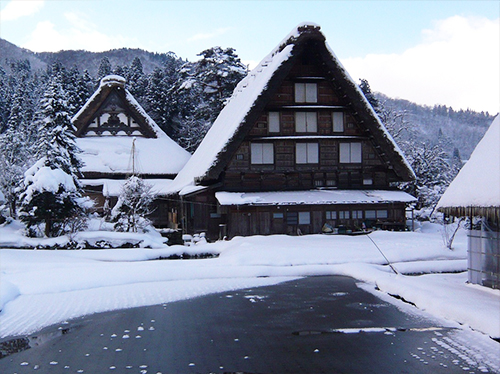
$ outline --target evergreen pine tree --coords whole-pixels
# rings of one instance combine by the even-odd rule
[[[6,131],[0,135],[0,189],[5,197],[9,207],[10,216],[15,218],[17,213],[17,191],[22,182],[23,174],[32,160],[33,159],[35,138],[34,130],[29,125],[32,118],[33,102],[32,104],[33,85],[30,79],[29,71],[25,71],[19,78],[18,76],[16,91],[12,99],[11,108],[6,127]]]
[[[64,89],[68,98],[68,105],[71,117],[75,115],[83,106],[91,95],[93,87],[92,80],[86,70],[82,75],[79,72],[78,68],[75,64],[67,73],[64,79],[63,84]]]
[[[123,77],[126,77],[128,74],[128,67],[124,66],[117,65],[113,70],[113,74],[116,75]]]
[[[127,84],[128,88],[131,93],[139,102],[143,102],[143,98],[146,96],[147,82],[143,69],[143,66],[140,58],[135,57],[127,71],[127,75],[125,77],[127,80]]]
[[[62,169],[65,172],[73,177],[76,185],[79,185],[78,179],[82,163],[78,155],[80,151],[76,144],[74,133],[75,129],[72,123],[68,106],[68,99],[62,87],[59,77],[56,76],[52,79],[47,88],[41,104],[41,110],[38,115],[39,119],[39,126],[38,130],[40,135],[39,144],[37,151],[37,158],[47,157],[48,166]]]
[[[460,153],[458,148],[455,147],[453,153],[450,163],[451,170],[450,171],[450,175],[449,179],[451,184],[451,182],[459,172],[462,168],[463,164]]]
[[[233,48],[222,49],[221,47],[214,47],[203,51],[199,54],[202,58],[194,64],[194,68],[189,80],[200,94],[207,112],[202,114],[208,122],[213,122],[238,83],[247,73],[247,68],[240,60]]]
[[[8,106],[10,99],[11,95],[8,83],[8,77],[6,71],[0,65],[0,134],[4,132],[7,126],[7,122],[10,114],[9,105]]]
[[[380,103],[371,90],[371,88],[367,80],[365,79],[360,79],[360,84],[359,86],[364,95],[376,113],[379,115],[381,114],[381,105]]]
[[[97,74],[97,80],[99,83],[101,79],[106,76],[111,74],[112,72],[112,67],[108,57],[104,56],[101,60],[99,66]]]
[[[231,95],[238,82],[247,74],[246,66],[241,63],[233,48],[222,49],[221,47],[214,47],[200,53],[201,59],[195,63],[187,63],[181,68],[179,81],[176,85],[177,89],[177,97],[179,101],[188,105],[180,105],[177,141],[191,153],[195,150]]]
[[[38,120],[40,136],[37,152],[38,161],[25,173],[24,188],[21,198],[21,218],[27,225],[29,235],[39,235],[41,224],[45,225],[43,232],[46,237],[59,235],[67,231],[70,223],[84,218],[89,204],[88,200],[82,199],[82,188],[78,178],[82,164],[77,154],[79,150],[76,144],[71,121],[69,114],[68,102],[60,81],[61,77],[57,75],[52,77],[41,104],[41,109],[38,115]]]
[[[155,68],[152,73],[148,76],[148,84],[146,89],[146,93],[144,107],[159,126],[172,138],[176,141],[178,119],[182,110],[182,103],[180,99],[180,93],[176,88],[176,84],[179,79],[179,71],[184,61],[180,60],[172,52],[164,62],[162,68]]]

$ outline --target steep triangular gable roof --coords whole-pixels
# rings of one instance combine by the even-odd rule
[[[189,185],[217,179],[224,168],[229,158],[225,156],[234,152],[250,129],[257,117],[271,97],[272,92],[286,77],[293,65],[295,59],[305,47],[306,42],[312,40],[316,41],[322,57],[328,68],[332,80],[341,87],[349,98],[353,109],[370,131],[376,143],[384,146],[395,172],[399,175],[402,180],[411,180],[416,176],[400,150],[377,116],[359,88],[345,70],[325,41],[324,35],[319,31],[320,26],[308,23],[300,25],[295,29],[237,85],[230,100],[221,112],[202,142],[190,160],[176,178],[172,186],[173,192],[177,192]]]
[[[478,144],[472,154],[469,160],[462,168],[459,173],[449,186],[438,203],[437,208],[441,211],[447,211],[451,214],[463,216],[472,215],[490,216],[495,210],[497,218],[500,216],[500,115],[497,115],[482,139]]]
[[[82,151],[80,156],[85,164],[81,171],[86,175],[123,175],[131,172],[130,158],[133,140],[135,139],[135,153],[140,164],[139,172],[144,175],[170,177],[175,176],[187,162],[191,155],[165,133],[144,110],[131,94],[125,87],[125,79],[116,75],[110,75],[103,78],[98,89],[75,116],[71,119],[76,128],[77,144]],[[85,136],[91,122],[111,103],[124,109],[133,119],[135,128],[140,130],[140,136],[113,135],[99,136]]]
[[[162,130],[158,126],[144,110],[131,94],[125,87],[126,79],[117,75],[109,75],[101,79],[99,88],[96,91],[87,101],[77,114],[73,117],[72,121],[76,128],[76,136],[79,137],[83,136],[94,119],[104,110],[112,104],[125,109],[132,117],[139,127],[137,128],[143,136],[149,138],[156,138]]]

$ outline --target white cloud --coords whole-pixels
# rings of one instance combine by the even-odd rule
[[[242,60],[242,63],[247,66],[249,70],[251,70],[253,69],[258,65],[260,61],[252,60]]]
[[[225,28],[220,28],[212,32],[208,33],[199,33],[187,39],[190,42],[210,39],[224,34],[230,30],[231,29],[227,27]]]
[[[44,5],[45,1],[37,0],[26,1],[18,0],[13,0],[8,2],[4,8],[0,12],[0,21],[2,22],[16,20],[20,18],[34,14],[41,10]]]
[[[98,27],[87,20],[84,16],[74,13],[65,13],[64,16],[71,26],[65,29],[57,26],[53,23],[49,21],[45,21],[39,22],[27,42],[22,45],[22,47],[38,52],[47,51],[54,51],[73,49],[81,49],[96,52],[129,46],[137,41],[128,39],[119,35],[107,35],[98,31]]]
[[[423,30],[423,42],[399,54],[371,54],[361,58],[348,58],[341,61],[354,79],[363,78],[368,80],[373,90],[381,92],[391,97],[399,97],[426,105],[443,104],[451,106],[455,109],[471,109],[479,111],[489,111],[492,115],[500,111],[500,19],[491,20],[484,18],[455,16],[436,22],[432,30]]]

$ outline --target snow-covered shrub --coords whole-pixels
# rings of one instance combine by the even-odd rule
[[[145,217],[153,211],[151,206],[155,196],[152,192],[152,186],[146,183],[140,178],[136,176],[132,176],[127,179],[122,187],[121,193],[116,204],[111,211],[111,219],[115,224],[115,230],[118,231],[132,232],[145,231],[147,227],[151,224],[150,220]]]
[[[21,196],[20,218],[26,225],[28,236],[33,237],[43,236],[52,237],[61,235],[82,228],[86,219],[88,209],[92,207],[93,203],[90,199],[82,197],[74,182],[73,178],[62,170],[46,166],[47,159],[43,158],[25,172],[25,188]]]

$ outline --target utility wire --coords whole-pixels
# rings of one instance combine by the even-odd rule
[[[367,236],[374,245],[382,255],[385,259],[390,267],[394,272],[395,274],[399,275],[399,273],[393,266],[388,259],[384,254],[382,251],[375,242],[370,236],[370,234],[367,234]]]

